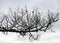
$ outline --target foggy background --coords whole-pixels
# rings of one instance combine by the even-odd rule
[[[19,7],[20,9],[25,7],[26,5],[29,10],[36,8],[40,9],[40,11],[47,11],[48,10],[53,11],[53,12],[58,10],[60,13],[60,0],[0,0],[0,13],[1,13],[5,12],[4,13],[8,12],[8,10],[11,6],[11,8],[15,8]],[[55,33],[53,33],[49,31],[45,33],[42,32],[42,34],[39,40],[31,42],[29,42],[28,37],[24,37],[26,38],[22,37],[18,38],[16,33],[10,33],[7,35],[2,34],[4,33],[0,33],[0,43],[60,43],[60,21],[59,21],[56,23],[55,24],[53,27],[53,31],[54,29]]]

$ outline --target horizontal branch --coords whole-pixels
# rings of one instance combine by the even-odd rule
[[[39,29],[35,30],[30,30],[32,31],[27,30],[23,31],[22,29],[21,31],[14,29],[7,29],[3,27],[4,28],[3,30],[1,26],[0,28],[0,32],[11,32],[22,33],[33,32],[40,31],[38,30],[42,31],[44,31]]]

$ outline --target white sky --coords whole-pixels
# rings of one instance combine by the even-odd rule
[[[0,0],[0,12],[7,12],[10,6],[12,8],[18,8],[16,7],[22,8],[26,7],[24,6],[26,5],[28,9],[38,8],[42,10],[49,10],[47,9],[55,11],[58,10],[56,9],[60,10],[60,0]],[[60,31],[59,33],[60,29],[60,21],[58,22],[57,22],[53,28],[54,28],[55,31],[56,29],[56,33],[46,32],[48,33],[43,33],[41,39],[38,41],[34,41],[34,43],[41,43],[39,42],[44,43],[60,43]],[[17,38],[17,35],[14,33],[10,33],[10,34],[6,36],[6,35],[0,33],[0,43],[26,43],[24,42],[29,43],[30,43],[28,39],[27,41],[27,38],[22,40]],[[33,43],[32,41],[31,43]]]
[[[32,9],[36,7],[36,8],[43,9],[47,10],[45,9],[49,10],[48,9],[52,10],[56,10],[59,9],[60,5],[59,4],[59,0],[0,0],[0,11],[7,11],[9,7],[14,8],[18,8],[16,7],[23,8],[24,8],[26,4],[27,8],[31,9],[32,7]]]

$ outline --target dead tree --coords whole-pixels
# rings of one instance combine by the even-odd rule
[[[40,31],[46,32],[47,30],[51,30],[53,32],[51,28],[53,25],[53,23],[57,22],[59,19],[59,13],[57,13],[59,12],[55,13],[48,11],[47,16],[45,14],[43,18],[43,16],[40,15],[42,15],[38,10],[34,10],[30,12],[26,9],[24,10],[25,9],[21,9],[21,12],[19,9],[19,8],[15,10],[11,9],[9,9],[9,13],[8,11],[7,15],[2,16],[0,22],[0,32],[2,32],[6,34],[6,33],[10,32],[14,32],[18,33],[23,36],[27,36],[26,35],[28,32],[30,37],[29,36],[29,40],[31,36],[34,40],[37,40],[38,38],[38,34],[37,37],[34,37],[32,33],[34,32],[38,33]]]

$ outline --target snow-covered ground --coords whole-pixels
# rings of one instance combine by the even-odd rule
[[[3,35],[5,34],[0,33],[0,43],[26,43],[24,42],[29,43],[34,43],[32,42],[37,43],[60,43],[60,32],[55,33],[48,32],[44,33],[43,33],[40,38],[39,40],[35,40],[31,42],[26,35],[26,37],[23,37],[21,35],[18,39],[18,35],[15,33],[10,33],[7,35]]]

